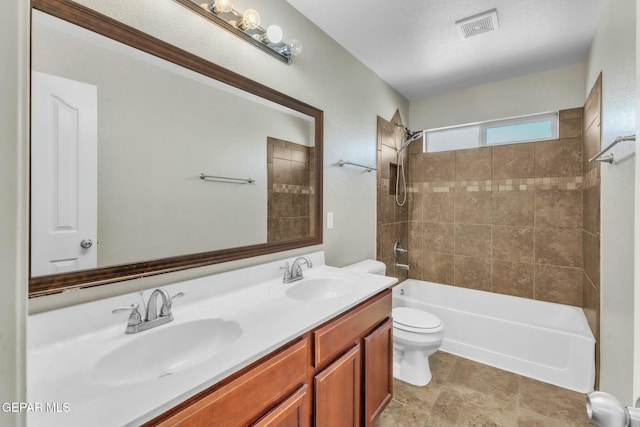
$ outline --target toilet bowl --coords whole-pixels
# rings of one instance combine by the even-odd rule
[[[412,385],[423,386],[429,383],[432,377],[428,358],[441,346],[444,335],[444,326],[438,317],[425,311],[406,307],[395,307],[393,311],[393,343],[394,351],[393,355],[394,377]]]
[[[428,357],[440,348],[444,335],[444,326],[438,317],[425,311],[406,307],[395,307],[393,311],[393,370],[395,378],[414,385],[423,386],[429,383],[432,377]],[[385,275],[386,267],[382,262],[371,260],[365,260],[345,267],[344,268],[375,274]]]

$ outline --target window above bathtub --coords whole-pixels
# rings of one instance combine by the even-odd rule
[[[435,152],[455,150],[485,146],[528,142],[554,139],[558,138],[558,112],[551,112],[489,121],[427,130],[424,146],[424,152]]]

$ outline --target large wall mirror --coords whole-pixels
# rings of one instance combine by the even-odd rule
[[[82,287],[88,287],[322,243],[322,111],[179,49],[68,0],[32,0],[31,217],[30,297]]]

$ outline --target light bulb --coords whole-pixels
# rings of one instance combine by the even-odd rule
[[[255,9],[249,9],[244,12],[242,20],[238,23],[238,27],[242,30],[255,29],[260,25],[260,17],[258,13]]]
[[[216,14],[230,12],[233,8],[233,7],[235,0],[215,0],[211,7],[210,8],[211,11]]]
[[[283,35],[282,29],[277,25],[270,25],[267,29],[265,34],[266,38],[266,39],[263,40],[268,43],[278,43],[282,41]]]
[[[293,56],[296,56],[300,54],[302,50],[302,45],[298,40],[294,39],[293,38],[287,45],[285,49],[285,52]]]

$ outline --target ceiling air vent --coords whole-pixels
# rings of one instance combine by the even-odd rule
[[[463,40],[475,36],[497,30],[499,26],[497,13],[497,9],[493,9],[488,11],[459,20],[455,23],[458,29],[460,36]]]

